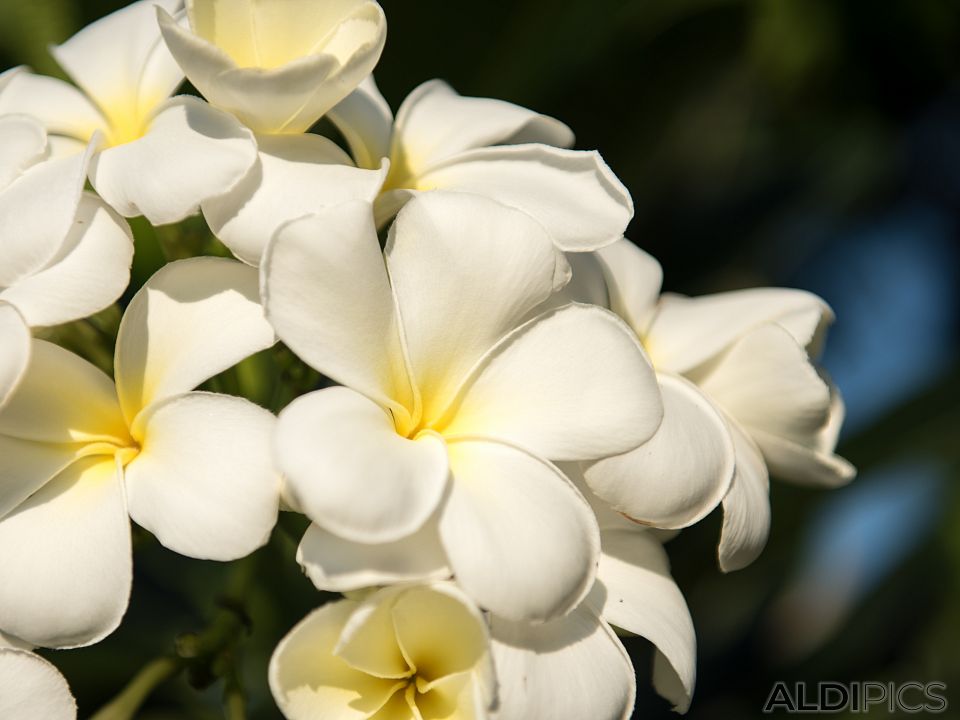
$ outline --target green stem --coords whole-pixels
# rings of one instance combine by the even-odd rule
[[[157,687],[179,674],[185,665],[182,659],[175,657],[161,657],[146,665],[130,682],[119,695],[94,715],[90,720],[132,720],[142,704]]]

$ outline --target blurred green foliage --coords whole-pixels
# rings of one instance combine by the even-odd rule
[[[390,26],[388,44],[376,77],[394,109],[410,89],[428,78],[443,77],[465,94],[504,98],[561,118],[575,129],[579,148],[598,148],[635,196],[637,212],[629,237],[663,261],[668,290],[700,292],[795,281],[812,262],[827,262],[844,235],[909,200],[935,208],[955,240],[960,192],[960,6],[955,0],[509,0],[474,2],[382,0]],[[948,683],[948,698],[960,708],[960,492],[960,381],[955,313],[943,370],[853,434],[841,449],[861,468],[861,483],[870,484],[871,472],[908,457],[934,464],[946,484],[937,525],[860,600],[825,639],[806,654],[784,653],[781,641],[799,630],[771,610],[803,561],[805,534],[818,513],[841,494],[772,484],[774,525],[768,549],[754,567],[727,577],[716,571],[714,552],[720,522],[716,515],[669,544],[677,580],[688,595],[700,642],[699,685],[690,718],[758,717],[773,681],[940,680]],[[92,649],[52,654],[76,691],[84,718],[114,695],[147,661],[173,651],[179,634],[202,630],[215,616],[236,568],[175,557],[144,532],[138,532],[135,590],[127,621],[115,635]],[[270,544],[250,560],[246,613],[257,621],[241,628],[238,642],[222,649],[248,693],[250,719],[278,718],[266,687],[265,664],[276,641],[321,599],[291,560],[303,521],[285,516]],[[24,62],[45,73],[59,73],[45,48],[122,4],[113,0],[0,0],[0,69]],[[223,718],[222,687],[196,674],[163,684],[139,717],[146,720]],[[211,382],[214,387],[244,393],[274,410],[289,401],[255,379],[264,366],[305,390],[319,379],[281,348],[252,358],[246,365]],[[137,285],[184,242],[197,252],[223,254],[188,227],[175,240],[138,222]],[[641,681],[637,717],[669,717],[669,708],[644,685],[650,663],[642,640],[629,642]],[[57,331],[57,340],[76,348],[116,327],[120,314],[115,308],[88,322]],[[867,279],[851,273],[847,287],[855,292]],[[109,369],[110,347],[91,360]],[[897,308],[877,306],[878,320]],[[891,353],[904,341],[891,334]]]

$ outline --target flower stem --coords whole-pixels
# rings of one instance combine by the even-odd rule
[[[184,661],[178,657],[169,656],[159,658],[146,665],[130,682],[121,693],[94,715],[90,720],[132,720],[142,704],[156,688],[168,680],[176,676],[185,666]]]

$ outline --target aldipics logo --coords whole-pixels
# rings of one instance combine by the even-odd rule
[[[858,713],[863,713],[884,708],[890,713],[943,713],[948,707],[945,682],[922,683],[913,681],[900,683],[871,681],[844,683],[834,682],[818,682],[816,686],[798,682],[791,686],[779,680],[773,687],[762,709],[762,713],[826,713],[848,711]]]

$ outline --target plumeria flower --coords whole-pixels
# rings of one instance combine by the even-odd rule
[[[479,193],[526,212],[545,225],[559,248],[571,251],[592,250],[619,240],[634,213],[631,196],[597,152],[567,150],[574,142],[573,132],[561,122],[506,102],[484,98],[462,97],[443,81],[433,80],[418,86],[402,104],[395,120],[373,82],[367,82],[329,115],[348,141],[360,167],[377,167],[384,158],[389,158],[389,174],[375,207],[380,225],[392,217],[412,196],[436,189]]]
[[[244,556],[266,542],[278,513],[279,481],[270,456],[274,416],[244,399],[190,390],[249,355],[275,343],[259,303],[256,272],[236,261],[217,258],[196,258],[166,265],[138,292],[129,305],[120,326],[115,359],[116,384],[91,364],[51,343],[33,340],[30,366],[0,418],[0,631],[38,646],[76,647],[102,639],[118,625],[127,605],[131,581],[131,543],[128,517],[155,534],[162,544],[178,553],[202,559],[231,560]]]
[[[116,301],[128,284],[133,250],[132,238],[126,223],[98,198],[83,191],[89,158],[89,151],[61,159],[47,160],[50,150],[44,128],[28,116],[0,116],[0,408],[25,372],[30,358],[31,329],[62,324],[96,313]]]
[[[177,0],[141,0],[93,23],[64,43],[51,49],[55,58],[78,87],[56,79],[25,72],[15,73],[0,91],[0,114],[19,113],[37,117],[51,134],[57,154],[79,151],[99,132],[101,140],[90,167],[90,179],[97,192],[122,215],[129,217],[144,215],[154,224],[176,223],[197,210],[201,201],[227,192],[245,176],[257,158],[252,133],[231,116],[191,96],[170,97],[184,78],[160,37],[155,5],[176,13],[180,7]]]
[[[495,700],[496,684],[491,656],[489,632],[483,615],[455,585],[446,582],[429,585],[398,586],[375,591],[362,600],[350,599],[329,603],[307,616],[281,641],[270,660],[269,677],[272,694],[287,720],[412,720],[416,719],[485,720]]]
[[[27,650],[4,647],[0,642],[0,717],[16,720],[77,720],[77,707],[65,678],[50,662]]]
[[[750,564],[764,547],[769,530],[768,472],[789,481],[833,488],[853,479],[855,468],[833,453],[843,416],[843,403],[835,387],[812,365],[833,315],[821,298],[799,290],[763,288],[690,298],[660,293],[662,270],[655,260],[625,240],[579,261],[599,263],[579,287],[593,285],[592,297],[605,293],[607,304],[631,325],[651,357],[664,395],[665,418],[653,440],[637,450],[592,464],[585,473],[589,486],[617,510],[643,523],[678,528],[700,519],[722,496],[724,519],[718,559],[723,570],[733,570]],[[659,503],[664,496],[650,491],[665,477],[673,477],[675,493],[689,498],[683,513]]]
[[[304,132],[355,89],[376,65],[384,46],[387,26],[380,6],[370,0],[300,3],[295,7],[263,1],[194,0],[186,2],[190,28],[183,27],[163,9],[158,12],[165,40],[192,82],[212,104],[232,113],[255,132],[258,149],[257,163],[237,187],[202,204],[204,215],[213,232],[243,261],[258,266],[267,241],[282,223],[349,200],[374,200],[386,176],[386,168],[358,169],[351,158],[330,139]]]
[[[548,460],[584,460],[629,450],[651,436],[662,419],[654,375],[638,343],[613,314],[600,308],[574,305],[530,316],[555,290],[562,257],[543,228],[525,214],[476,195],[432,193],[408,204],[391,229],[383,261],[369,204],[351,203],[284,225],[267,249],[262,270],[265,309],[280,338],[310,365],[342,385],[300,397],[280,415],[276,453],[294,506],[299,508],[324,532],[368,549],[343,552],[338,561],[365,573],[360,556],[390,551],[374,544],[399,543],[396,554],[410,557],[391,569],[395,576],[415,564],[417,576],[432,562],[435,575],[452,574],[478,604],[507,618],[545,620],[572,609],[592,585],[599,546],[596,522],[582,496]]]

